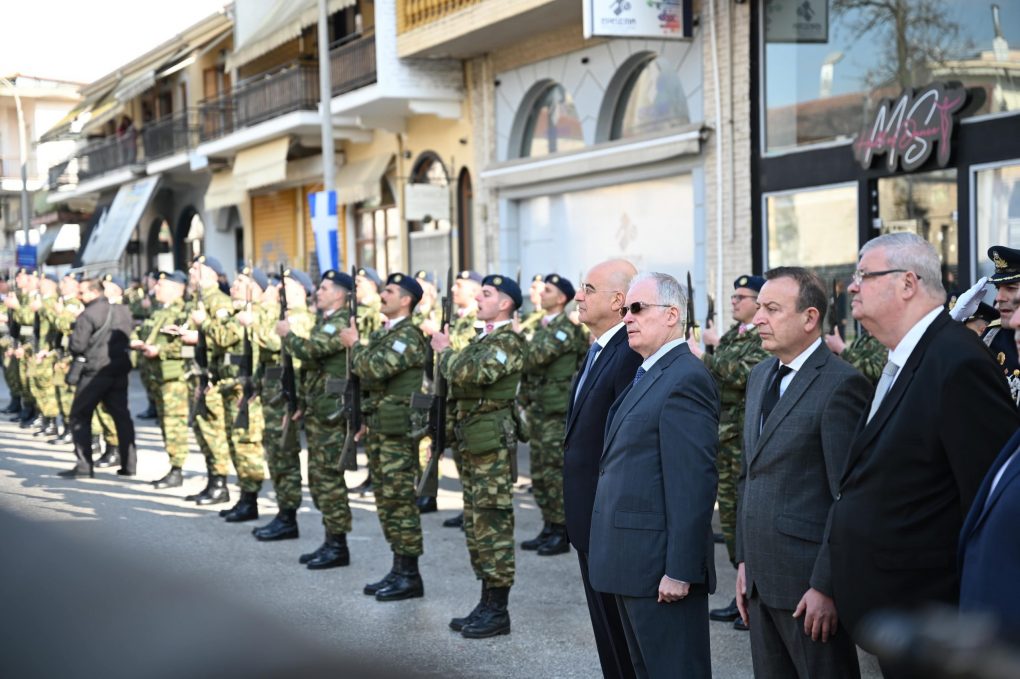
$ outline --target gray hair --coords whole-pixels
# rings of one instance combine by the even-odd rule
[[[946,301],[946,293],[942,281],[941,261],[933,245],[925,239],[911,232],[897,232],[883,235],[869,241],[861,248],[860,256],[875,248],[882,248],[890,268],[912,271],[920,280],[920,287],[942,304]]]
[[[635,276],[630,283],[630,288],[646,280],[651,280],[655,282],[657,291],[657,303],[670,306],[676,306],[683,315],[687,301],[687,292],[677,279],[668,274],[656,272],[644,272]]]

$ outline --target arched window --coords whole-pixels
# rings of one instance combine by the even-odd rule
[[[685,125],[690,122],[686,95],[677,68],[667,60],[649,54],[629,75],[621,90],[616,102],[610,138],[617,139],[661,131],[671,127]]]
[[[534,101],[524,126],[518,157],[539,157],[556,153],[581,149],[585,146],[580,118],[570,95],[560,84],[550,83],[546,88]]]

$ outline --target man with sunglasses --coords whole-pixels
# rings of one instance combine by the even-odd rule
[[[708,597],[715,587],[714,546],[712,527],[717,478],[716,460],[720,403],[718,389],[710,373],[688,348],[682,316],[687,296],[675,278],[666,274],[651,273],[638,276],[630,286],[622,312],[630,347],[644,357],[630,384],[610,409],[592,517],[588,573],[594,590],[615,594],[635,673],[638,677],[673,677],[680,673],[690,679],[711,677],[708,611]]]

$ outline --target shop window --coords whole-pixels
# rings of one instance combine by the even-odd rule
[[[882,98],[897,96],[905,86],[919,88],[931,82],[955,80],[976,91],[973,103],[962,113],[963,117],[1020,111],[1020,4],[1020,0],[899,0],[881,3],[870,0],[832,0],[828,3],[796,3],[783,0],[762,0],[762,34],[764,50],[765,150],[775,152],[818,143],[850,140],[859,130],[862,120],[868,119]]]
[[[552,83],[546,85],[532,105],[525,120],[519,149],[516,155],[520,157],[539,157],[562,152],[578,150],[585,147],[580,118],[571,96],[561,85]]]
[[[616,139],[630,137],[664,130],[674,126],[684,125],[690,122],[686,95],[677,68],[664,59],[649,57],[630,74],[620,93],[613,118],[611,138]]]
[[[994,266],[986,257],[988,248],[995,245],[1004,245],[1015,248],[1020,248],[1020,162],[1014,164],[979,170],[975,173],[976,209],[976,256],[978,263],[978,277],[991,275],[994,271]]]
[[[401,252],[399,213],[388,180],[382,179],[383,191],[378,205],[360,204],[356,209],[357,230],[356,245],[356,263],[360,266],[372,266],[384,277],[390,273],[404,270]]]

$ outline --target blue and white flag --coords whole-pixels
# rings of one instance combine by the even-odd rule
[[[319,271],[324,272],[330,269],[338,269],[339,265],[337,202],[337,191],[322,191],[308,194],[312,226],[315,242]]]

